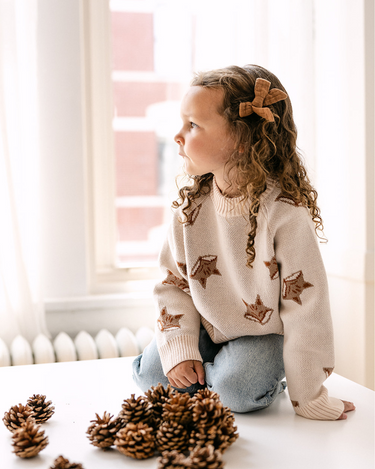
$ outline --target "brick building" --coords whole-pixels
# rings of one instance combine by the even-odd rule
[[[158,105],[160,109],[169,103],[177,104],[183,96],[183,84],[175,81],[171,81],[155,72],[155,55],[154,12],[112,11],[111,15],[112,27],[112,65],[116,170],[116,208],[118,231],[118,257],[120,262],[129,263],[156,261],[159,246],[151,240],[153,230],[163,225],[167,208],[166,199],[165,179],[173,177],[171,167],[180,163],[176,146],[174,155],[168,156],[175,159],[173,163],[165,161],[165,152],[171,145],[173,134],[166,140],[157,132],[155,120],[150,119],[149,112],[153,105]]]

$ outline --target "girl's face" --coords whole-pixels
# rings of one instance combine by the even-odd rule
[[[223,102],[223,91],[220,89],[210,89],[199,86],[192,86],[187,93],[184,98],[181,105],[181,115],[183,123],[181,130],[176,134],[175,139],[181,149],[179,153],[184,159],[184,163],[185,171],[191,175],[202,175],[208,173],[213,173],[220,188],[220,182],[224,180],[224,166],[234,149],[234,141],[230,135],[228,123],[218,112]]]

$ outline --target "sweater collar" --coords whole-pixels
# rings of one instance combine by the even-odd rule
[[[231,217],[240,216],[244,214],[248,208],[249,204],[248,200],[243,201],[242,196],[233,198],[227,197],[222,194],[216,182],[215,178],[213,178],[212,183],[212,188],[210,194],[213,204],[215,209],[218,214],[227,217]]]
[[[247,215],[249,209],[250,201],[249,199],[243,200],[242,196],[233,198],[227,197],[222,194],[216,182],[214,177],[212,181],[212,186],[210,194],[215,210],[219,215],[226,217],[233,217]],[[267,178],[267,186],[265,191],[261,195],[260,199],[263,200],[265,199],[275,186],[275,181],[270,178]]]

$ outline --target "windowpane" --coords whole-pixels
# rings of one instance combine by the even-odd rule
[[[245,30],[241,27],[245,13],[251,9],[254,2],[247,0],[239,0],[232,2],[187,2],[180,0],[111,0],[109,4],[111,12],[112,42],[113,123],[116,165],[116,178],[117,258],[119,265],[132,266],[155,263],[166,232],[166,227],[171,215],[171,203],[176,197],[175,175],[182,172],[182,162],[173,138],[180,126],[179,107],[194,70],[211,68],[248,62],[249,43],[248,32],[245,40],[241,40]]]

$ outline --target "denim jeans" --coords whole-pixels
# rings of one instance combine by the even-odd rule
[[[205,387],[219,394],[221,402],[235,412],[248,412],[262,409],[268,406],[276,399],[277,395],[285,389],[286,383],[281,380],[285,377],[283,358],[283,336],[274,334],[259,336],[245,336],[220,344],[213,343],[205,329],[200,330],[199,348],[203,361],[206,385],[204,386],[197,383],[178,391],[193,394],[199,389]],[[163,372],[155,338],[133,362],[133,380],[143,392],[160,383],[165,387],[168,385],[168,380]]]

